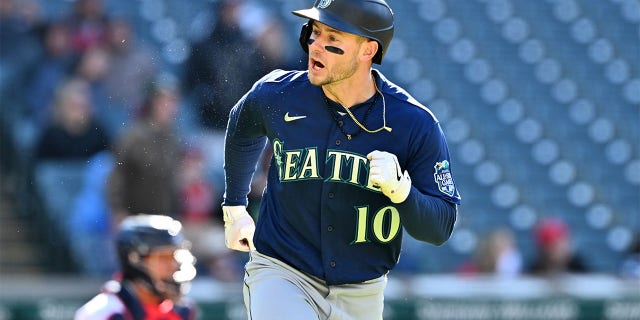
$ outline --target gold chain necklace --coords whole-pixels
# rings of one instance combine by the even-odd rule
[[[339,129],[348,140],[351,140],[356,137],[359,133],[363,131],[361,127],[354,133],[347,133],[344,128],[344,124],[342,120],[339,120],[336,114],[338,111],[336,107],[331,104],[333,103],[329,101],[325,94],[324,99],[326,104],[328,108],[327,110],[331,115],[334,120],[337,124]],[[376,94],[372,99],[372,101],[368,103],[368,107],[363,119],[362,124],[366,124],[367,119],[372,110],[376,103],[378,95]],[[334,105],[338,103],[333,102]],[[342,106],[343,109],[347,109],[345,108]]]
[[[349,116],[356,124],[359,127],[363,130],[368,133],[375,133],[379,132],[384,129],[385,130],[391,133],[392,129],[392,128],[386,126],[386,103],[385,98],[381,91],[378,89],[376,81],[374,79],[374,86],[377,93],[379,93],[382,98],[383,110],[383,126],[377,129],[373,130],[368,129],[364,125],[359,122],[349,109],[343,106]]]

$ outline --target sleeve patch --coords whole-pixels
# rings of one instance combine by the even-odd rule
[[[450,167],[448,160],[444,160],[441,162],[437,162],[434,166],[435,171],[434,174],[434,180],[438,187],[439,191],[451,197],[455,194],[455,187],[451,172]]]

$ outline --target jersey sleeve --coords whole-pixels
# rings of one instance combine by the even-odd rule
[[[224,163],[225,179],[225,191],[223,201],[223,206],[248,205],[247,196],[250,190],[250,183],[256,168],[257,161],[266,143],[265,129],[263,123],[263,117],[260,111],[260,104],[259,91],[262,85],[258,81],[251,90],[240,99],[230,112],[225,139],[225,159]]]
[[[457,206],[460,202],[460,196],[454,182],[450,156],[445,137],[438,122],[436,122],[425,131],[420,141],[415,141],[416,148],[405,166],[412,178],[412,187],[408,197],[399,207],[404,227],[411,236],[418,240],[440,245],[450,238],[457,216]]]

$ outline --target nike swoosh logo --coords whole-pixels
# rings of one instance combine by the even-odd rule
[[[301,119],[308,117],[306,116],[290,116],[288,111],[284,116],[284,120],[287,122],[289,122]]]

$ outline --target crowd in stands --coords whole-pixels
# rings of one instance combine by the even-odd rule
[[[283,27],[273,14],[254,1],[230,0],[213,2],[210,7],[213,18],[205,36],[192,42],[189,57],[179,67],[181,74],[164,70],[158,49],[141,38],[132,17],[127,15],[111,15],[104,0],[76,0],[69,7],[69,11],[52,18],[43,14],[42,2],[33,1],[0,0],[0,88],[3,165],[3,176],[12,181],[31,180],[27,184],[42,204],[41,220],[53,227],[70,252],[72,269],[90,276],[108,276],[116,270],[112,241],[114,227],[127,216],[141,213],[169,215],[182,221],[197,255],[201,274],[228,280],[240,277],[239,261],[244,257],[225,248],[221,220],[220,206],[223,189],[222,152],[227,115],[232,106],[253,83],[273,68],[296,68],[303,60],[291,60],[284,53]],[[254,12],[250,21],[240,15],[241,10]],[[260,190],[254,190],[254,199],[259,200]]]
[[[125,16],[112,16],[105,9],[103,0],[76,0],[62,18],[48,19],[41,15],[38,1],[0,0],[0,144],[2,176],[13,181],[27,179],[46,209],[62,201],[64,191],[74,195],[58,206],[62,212],[50,213],[43,221],[56,221],[53,225],[67,242],[76,272],[91,276],[105,277],[117,270],[112,241],[114,226],[126,216],[140,213],[169,215],[181,221],[198,262],[198,275],[208,275],[224,280],[240,280],[244,255],[225,249],[220,205],[223,189],[223,155],[224,131],[229,110],[257,79],[274,68],[305,68],[306,57],[286,55],[285,33],[297,34],[298,30],[288,30],[274,14],[261,7],[262,2],[246,0],[224,0],[212,2],[211,9],[215,16],[208,35],[192,43],[189,58],[178,67],[184,72],[174,76],[164,70],[156,49],[140,39],[134,23]],[[497,229],[483,239],[475,256],[455,271],[465,274],[489,273],[504,276],[591,271],[571,246],[570,230],[566,223],[551,219],[542,221],[532,236],[539,250],[534,261],[525,261],[510,229]],[[254,213],[261,194],[267,161],[261,161],[253,183],[250,211]],[[635,245],[624,268],[624,276],[640,278],[639,245]],[[409,245],[400,269],[413,270],[406,264],[417,260]],[[238,12],[261,12],[248,18]],[[63,183],[72,176],[76,184]],[[68,175],[64,170],[76,170]]]

